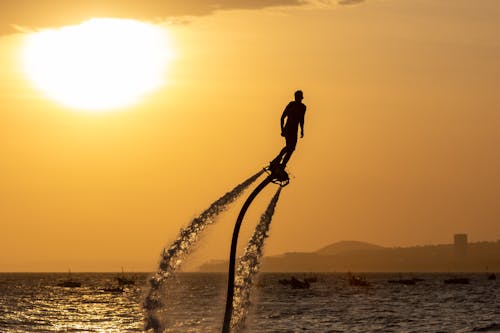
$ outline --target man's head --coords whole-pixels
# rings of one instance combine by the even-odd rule
[[[295,95],[295,100],[299,102],[301,102],[303,98],[303,92],[301,90],[297,90],[294,95]]]

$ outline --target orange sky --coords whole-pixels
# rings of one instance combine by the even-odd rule
[[[1,11],[0,52],[0,271],[119,271],[154,271],[162,247],[175,239],[178,230],[220,196],[269,162],[283,145],[279,132],[279,116],[296,89],[303,89],[307,107],[305,133],[288,167],[294,178],[281,194],[265,250],[266,254],[314,250],[338,240],[361,240],[385,246],[450,243],[454,233],[468,233],[470,241],[500,240],[500,174],[500,97],[497,90],[500,85],[500,4],[496,1],[424,1],[370,0],[349,5],[311,1],[303,5],[284,0],[267,2],[263,9],[244,1],[222,3],[215,12],[209,1],[184,7],[180,1],[172,9],[147,6],[157,2],[129,1],[124,6],[99,9],[89,7],[61,8],[65,20],[60,23],[42,10],[24,12],[25,1]],[[80,112],[60,105],[37,92],[19,68],[19,52],[25,33],[16,32],[9,24],[41,28],[78,23],[89,17],[100,16],[154,20],[168,29],[176,55],[169,65],[167,84],[130,107],[103,113]],[[232,226],[241,204],[241,199],[203,237],[190,263],[227,257]],[[244,244],[275,189],[269,187],[255,203],[243,225],[240,244]]]

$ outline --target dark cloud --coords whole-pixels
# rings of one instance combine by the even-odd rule
[[[339,0],[338,3],[340,5],[352,5],[361,3],[365,1],[366,0]]]
[[[218,10],[247,9],[259,9],[278,6],[300,6],[306,4],[308,0],[176,0],[172,1],[160,0],[109,0],[105,1],[99,0],[14,0],[2,5],[0,12],[0,35],[15,32],[15,26],[33,28],[33,29],[60,26],[79,23],[92,17],[102,17],[131,18],[152,21],[160,21],[183,16],[199,16],[208,15]]]

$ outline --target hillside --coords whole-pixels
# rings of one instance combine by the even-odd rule
[[[371,250],[384,249],[384,247],[364,242],[354,241],[341,241],[331,244],[320,249],[313,253],[320,255],[336,255],[342,253],[357,251],[366,250]]]
[[[335,243],[310,253],[287,253],[277,256],[266,257],[262,259],[261,271],[268,272],[324,272],[335,271],[392,272],[483,272],[487,270],[494,272],[500,272],[500,241],[471,243],[468,246],[466,255],[461,257],[456,254],[454,246],[450,244],[410,247],[404,248],[388,248],[366,243],[349,241]],[[227,261],[212,261],[200,266],[200,271],[215,272],[227,272]]]

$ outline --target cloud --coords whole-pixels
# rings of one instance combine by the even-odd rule
[[[338,3],[340,5],[352,5],[361,3],[365,1],[366,0],[339,0]]]
[[[270,7],[285,6],[301,6],[307,4],[309,0],[175,0],[171,1],[161,0],[109,0],[105,1],[97,0],[17,0],[4,3],[0,12],[0,35],[16,32],[16,27],[36,29],[61,26],[79,23],[93,17],[108,17],[138,19],[150,21],[161,21],[186,16],[201,16],[211,14],[218,10],[247,9],[257,10]]]

